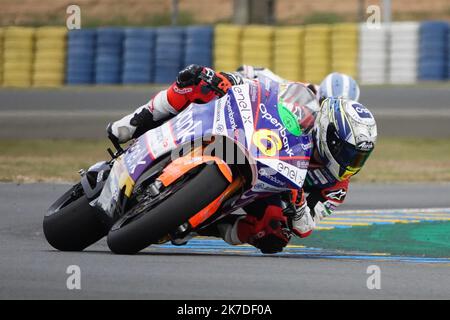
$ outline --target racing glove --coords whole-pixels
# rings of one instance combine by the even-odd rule
[[[240,84],[238,79],[233,75],[221,72],[219,73],[207,67],[192,64],[184,69],[177,75],[176,86],[181,89],[199,86],[200,90],[198,98],[211,92],[220,97],[224,96],[231,87],[233,85]],[[195,97],[192,101],[198,100]],[[195,90],[191,91],[195,93]]]
[[[330,215],[331,213],[322,202],[319,201],[315,206],[313,216],[305,200],[301,206],[297,207],[296,214],[289,219],[289,226],[293,233],[302,238],[308,237],[319,223],[326,217]]]
[[[332,213],[331,210],[328,209],[323,202],[319,201],[318,201],[314,207],[314,221],[316,225],[320,223],[320,221],[321,221]]]
[[[293,191],[292,194],[289,194],[287,199],[284,200],[286,205],[285,209],[283,211],[284,215],[287,216],[288,225],[291,231],[300,238],[304,238],[309,236],[315,228],[316,224],[314,219],[311,214],[310,209],[307,204],[306,198],[305,198],[303,190]]]
[[[304,238],[309,236],[315,228],[316,224],[314,219],[311,215],[310,210],[305,201],[302,205],[296,208],[296,213],[292,216],[288,217],[288,224],[291,231],[300,238]]]
[[[206,103],[218,97],[222,97],[233,85],[243,84],[242,78],[228,73],[219,73],[209,68],[197,65],[190,65],[178,73],[176,81],[166,90],[166,101],[170,106],[170,108],[166,107],[165,109],[168,110],[172,109],[171,113],[178,113],[187,107],[192,103]],[[159,106],[155,103],[155,112]]]

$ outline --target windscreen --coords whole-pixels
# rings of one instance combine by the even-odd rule
[[[305,134],[309,134],[313,128],[315,119],[320,107],[313,92],[304,85],[300,83],[288,83],[286,84],[280,84],[279,103],[283,104],[287,109],[295,115],[303,133]]]

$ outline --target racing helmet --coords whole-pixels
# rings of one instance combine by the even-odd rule
[[[333,176],[339,181],[345,180],[358,173],[370,155],[374,148],[377,136],[377,128],[375,120],[371,112],[364,106],[357,101],[342,99],[328,98],[323,101],[314,124],[313,136],[320,159]]]
[[[345,74],[335,72],[328,75],[321,83],[319,89],[319,100],[321,104],[326,98],[332,97],[335,98],[342,98],[357,101],[359,100],[360,92],[359,86],[353,78]]]

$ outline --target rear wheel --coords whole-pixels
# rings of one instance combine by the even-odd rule
[[[145,212],[138,215],[133,219],[125,224],[120,226],[113,226],[108,235],[107,241],[109,247],[114,253],[121,254],[134,254],[149,246],[168,234],[187,221],[198,212],[204,208],[220,195],[227,187],[229,183],[223,176],[216,165],[206,165],[194,176],[184,183],[182,187],[170,194],[167,198],[156,206]]]
[[[51,246],[61,251],[81,251],[99,240],[107,234],[109,229],[100,219],[101,212],[97,209],[89,205],[89,201],[86,197],[80,184],[77,184],[57,200],[49,209],[43,221],[43,229],[45,237]]]

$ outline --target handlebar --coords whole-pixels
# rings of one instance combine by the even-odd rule
[[[117,158],[119,156],[124,153],[124,151],[116,137],[112,134],[111,127],[112,123],[108,124],[107,129],[108,137],[111,142],[116,150],[116,152],[114,152],[109,148],[107,149],[109,154],[110,154],[113,159]]]

